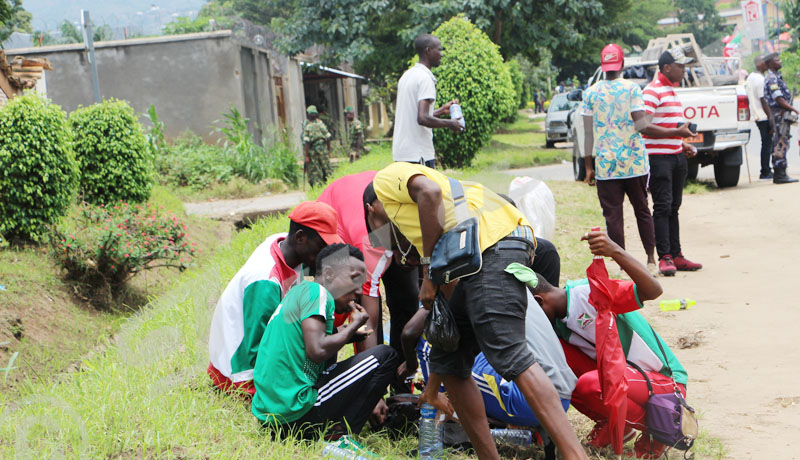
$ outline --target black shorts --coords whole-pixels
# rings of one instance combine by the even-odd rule
[[[433,347],[430,356],[430,371],[442,375],[453,375],[463,378],[470,377],[475,357],[479,352],[483,352],[488,362],[506,381],[512,381],[536,362],[533,354],[528,347],[525,335],[525,322],[527,306],[526,286],[504,270],[510,264],[514,262],[530,265],[532,247],[528,250],[521,248],[501,248],[504,240],[483,252],[483,265],[481,271],[471,276],[460,279],[450,299],[450,303],[461,336],[458,350],[450,353]]]

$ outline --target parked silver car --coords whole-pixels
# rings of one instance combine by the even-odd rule
[[[569,101],[565,92],[554,96],[551,101],[545,119],[546,143],[546,147],[552,148],[556,142],[563,142],[568,140],[568,136],[567,117],[570,111],[580,103],[576,101]]]

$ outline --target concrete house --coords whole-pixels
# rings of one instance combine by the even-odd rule
[[[267,47],[265,37],[258,35],[251,37],[225,30],[213,32],[100,42],[94,44],[101,97],[124,99],[139,113],[146,113],[151,104],[155,106],[160,119],[165,123],[165,136],[173,139],[189,129],[209,142],[215,142],[221,135],[215,129],[233,105],[249,120],[249,128],[256,141],[261,142],[270,126],[290,129],[298,139],[305,115],[305,101],[302,69],[299,61],[282,55]],[[47,80],[47,96],[68,112],[94,103],[88,54],[82,43],[42,47],[7,50],[7,56],[46,57],[59,71]]]

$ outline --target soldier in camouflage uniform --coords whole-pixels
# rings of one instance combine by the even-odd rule
[[[349,106],[345,108],[346,119],[349,127],[348,130],[348,135],[350,143],[350,162],[359,159],[361,154],[364,150],[364,131],[362,123],[355,116],[353,107]]]
[[[316,107],[312,105],[307,108],[307,116],[308,120],[303,129],[302,139],[304,146],[305,159],[304,168],[308,176],[309,185],[313,186],[318,183],[325,183],[332,170],[330,162],[330,141],[331,135],[323,122],[319,119],[319,115]]]
[[[764,97],[769,106],[772,117],[772,125],[774,130],[773,141],[773,167],[774,171],[773,182],[777,184],[790,183],[799,181],[788,176],[786,172],[787,164],[787,155],[789,147],[791,125],[797,121],[798,110],[792,106],[793,98],[786,85],[780,72],[782,63],[778,53],[771,53],[764,58],[769,70],[766,75]]]

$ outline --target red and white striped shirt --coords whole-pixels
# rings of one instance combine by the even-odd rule
[[[678,123],[684,122],[682,106],[673,89],[674,85],[664,74],[658,73],[656,78],[646,86],[643,92],[644,105],[646,113],[653,115],[652,124],[666,128],[676,128]],[[661,154],[680,154],[683,149],[683,140],[680,136],[661,138],[652,137],[642,134],[648,155]]]

